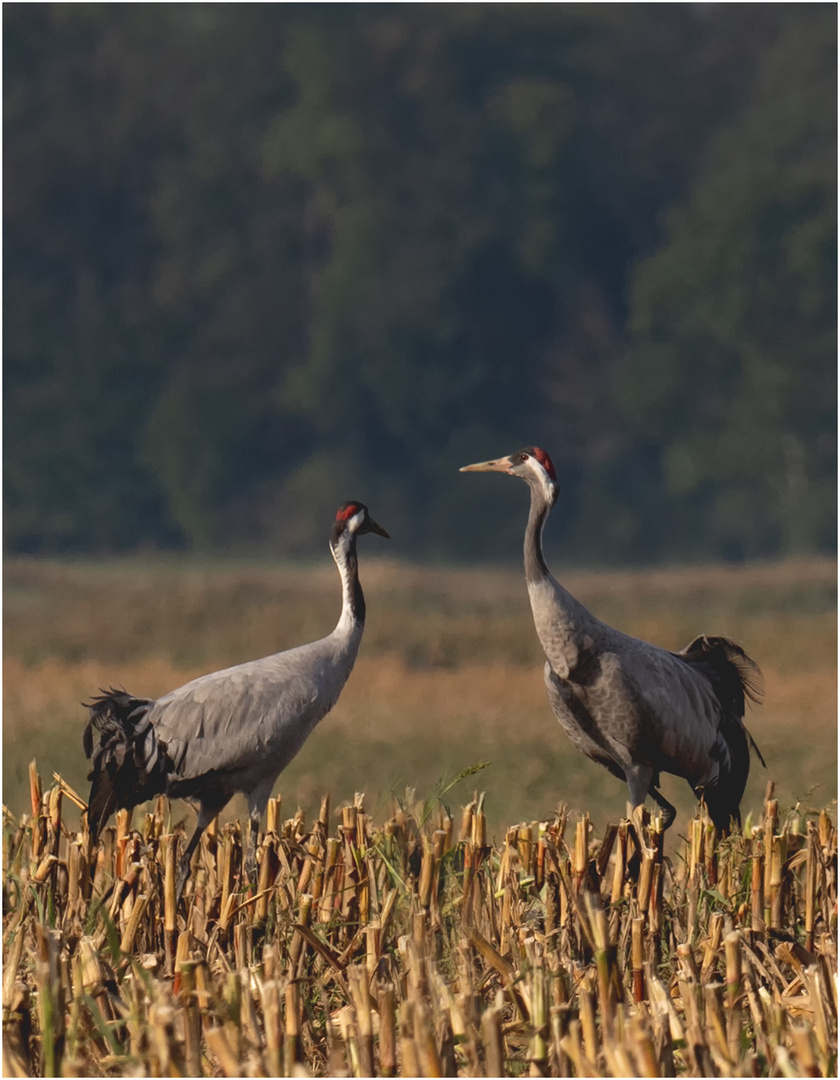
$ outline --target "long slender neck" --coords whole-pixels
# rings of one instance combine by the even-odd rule
[[[554,579],[547,568],[542,551],[542,532],[551,506],[541,491],[532,485],[530,512],[525,534],[524,551],[526,582],[536,631],[554,673],[562,679],[568,678],[578,665],[580,648],[587,635],[594,636],[597,622],[584,606]]]
[[[529,485],[531,493],[530,511],[524,539],[524,558],[526,581],[530,583],[535,583],[541,581],[550,575],[543,556],[542,545],[542,535],[544,526],[550,510],[550,506],[545,497],[536,485]]]
[[[344,543],[339,543],[331,550],[338,568],[342,583],[342,611],[335,631],[352,634],[354,630],[360,633],[364,626],[366,611],[365,601],[358,575],[358,565],[355,538],[351,537]]]

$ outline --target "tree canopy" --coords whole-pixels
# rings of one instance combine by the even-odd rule
[[[352,496],[368,502],[407,554],[433,558],[495,556],[512,551],[521,532],[521,492],[464,482],[457,466],[538,442],[553,454],[562,484],[562,542],[577,557],[601,560],[758,556],[834,549],[836,522],[836,9],[830,4],[729,5],[457,4],[4,5],[5,538],[7,551],[115,551],[153,546],[260,547],[295,555],[320,550],[334,505]]]

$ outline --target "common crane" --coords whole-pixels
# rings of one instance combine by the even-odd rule
[[[530,486],[531,502],[524,543],[525,576],[535,627],[546,657],[544,677],[552,709],[574,747],[627,783],[635,817],[649,794],[662,811],[665,829],[672,823],[677,812],[659,791],[660,771],[686,778],[698,798],[702,796],[715,827],[727,830],[731,818],[740,823],[740,805],[749,772],[749,744],[764,761],[744,725],[745,697],[760,701],[762,682],[759,668],[738,645],[724,637],[699,636],[680,652],[671,652],[618,631],[597,619],[550,574],[542,553],[542,534],[548,515],[558,496],[557,475],[548,453],[533,446],[503,458],[465,466],[460,472],[496,471],[521,478]]]
[[[154,701],[117,690],[104,691],[89,704],[90,718],[83,736],[84,751],[92,761],[88,824],[93,843],[115,809],[132,807],[159,794],[194,800],[198,805],[198,823],[180,861],[177,880],[178,901],[190,872],[191,858],[202,833],[235,793],[244,792],[248,801],[251,834],[246,867],[253,879],[259,825],[275,780],[301,748],[316,724],[333,708],[353,668],[364,629],[365,602],[358,576],[356,536],[371,532],[387,538],[389,534],[372,519],[365,504],[353,500],[338,508],[328,541],[342,581],[342,612],[333,632],[321,640],[199,677]]]

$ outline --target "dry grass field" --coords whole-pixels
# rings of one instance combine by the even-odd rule
[[[409,786],[428,794],[438,782],[482,761],[491,763],[480,777],[491,834],[513,821],[547,819],[563,800],[573,813],[587,811],[599,830],[625,812],[625,788],[614,778],[573,751],[552,714],[543,688],[541,651],[532,625],[521,568],[430,569],[364,557],[361,570],[369,612],[360,657],[342,697],[277,784],[286,804],[315,813],[322,793],[328,790],[337,804],[363,790],[372,810]],[[331,630],[339,613],[338,576],[328,556],[312,567],[157,558],[80,561],[7,560],[4,578],[4,802],[15,811],[27,803],[28,764],[34,757],[46,778],[56,771],[84,793],[86,766],[81,747],[85,700],[101,686],[120,685],[141,696],[156,696],[202,673],[320,637]],[[742,810],[760,812],[766,782],[773,779],[781,806],[825,806],[836,796],[837,765],[836,634],[836,564],[829,559],[780,564],[564,575],[563,582],[604,621],[666,647],[680,648],[699,632],[726,634],[741,642],[764,670],[766,702],[748,713],[748,724],[768,763],[767,773],[755,760]],[[679,810],[678,831],[694,804],[685,782],[665,776],[663,791]],[[472,794],[458,788],[450,796],[456,807]],[[232,815],[242,814],[244,803],[231,805]]]

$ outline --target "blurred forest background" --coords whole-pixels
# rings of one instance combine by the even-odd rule
[[[457,466],[538,442],[554,455],[564,494],[554,533],[570,557],[603,563],[803,555],[836,550],[836,7],[832,4],[385,4],[4,4],[4,166],[5,544],[8,553],[118,552],[167,548],[320,554],[336,503],[351,496],[364,499],[396,538],[392,553],[425,559],[492,558],[518,551],[523,523],[522,491],[464,481]]]

